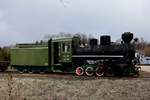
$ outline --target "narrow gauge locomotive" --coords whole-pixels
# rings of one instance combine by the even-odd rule
[[[88,45],[83,45],[81,46],[79,37],[65,38],[53,38],[48,41],[49,42],[44,42],[32,44],[17,44],[16,47],[11,48],[11,66],[17,69],[18,71],[23,72],[54,72],[71,73],[75,73],[80,76],[83,75],[92,76],[94,75],[101,76],[105,75],[109,76],[120,75],[134,75],[139,73],[138,68],[135,67],[135,63],[134,61],[135,55],[135,51],[134,46],[130,43],[133,38],[133,34],[129,32],[127,32],[122,34],[122,43],[119,44],[111,42],[111,40],[110,36],[106,35],[100,37],[100,45],[98,44],[98,40],[96,39],[90,39]]]

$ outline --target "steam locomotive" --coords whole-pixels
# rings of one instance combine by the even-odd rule
[[[82,48],[78,48],[74,50],[74,56],[73,54],[74,61],[77,67],[76,70],[77,75],[83,75],[84,73],[89,76],[91,76],[95,73],[98,76],[103,76],[104,74],[108,76],[121,75],[130,75],[139,74],[138,69],[139,68],[135,67],[136,60],[135,62],[135,50],[134,45],[130,43],[133,38],[133,34],[129,32],[124,32],[126,33],[122,34],[122,40],[121,44],[113,43],[111,41],[111,37],[107,35],[101,36],[100,39],[100,45],[98,45],[98,40],[96,39],[91,39],[88,46]]]
[[[81,40],[79,36],[75,36],[71,38],[52,38],[47,42],[34,43],[22,44],[18,44],[10,50],[10,65],[18,71],[21,72],[31,72],[29,73],[38,72],[52,72],[71,73],[75,73],[79,76],[85,75],[90,76],[91,76],[95,75],[100,77],[104,75],[110,76],[119,75],[138,75],[139,71],[137,67],[135,67],[135,51],[134,44],[130,43],[133,38],[133,33],[127,32],[126,32],[122,34],[122,42],[120,43],[111,42],[111,37],[107,35],[104,35],[100,37],[100,44],[98,44],[98,39],[92,38],[94,39],[90,39],[88,44],[86,45],[81,44]]]

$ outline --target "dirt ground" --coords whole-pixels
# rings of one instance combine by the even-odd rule
[[[21,77],[15,76],[11,74],[6,75],[2,74],[0,74],[0,100],[150,100],[150,73],[147,72],[146,71],[144,75],[142,71],[143,76],[146,75],[148,76],[146,77],[132,78],[127,77],[123,78],[114,78],[106,77],[98,78],[94,77],[87,78],[89,77],[80,77],[69,75],[60,76],[56,75],[49,76],[43,77],[45,76],[39,77],[35,77],[37,76],[31,77],[26,77],[28,76]],[[146,69],[145,67],[141,69]]]
[[[141,66],[140,66],[142,71],[150,72],[150,66],[145,66],[147,65],[143,66],[145,65]]]

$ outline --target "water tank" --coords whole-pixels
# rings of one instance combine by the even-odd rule
[[[100,37],[100,44],[103,45],[110,45],[111,43],[111,37],[108,35],[104,35]]]

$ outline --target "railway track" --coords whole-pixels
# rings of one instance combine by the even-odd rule
[[[73,80],[87,80],[102,79],[141,79],[139,78],[144,79],[150,79],[150,74],[149,72],[141,71],[139,76],[134,77],[130,76],[123,76],[119,77],[121,76],[109,77],[105,76],[101,77],[91,76],[93,77],[83,76],[78,76],[74,74],[67,73],[63,74],[65,73],[21,73],[14,71],[7,71],[5,72],[0,72],[0,78],[2,78],[7,76],[11,76],[17,78],[27,78],[25,77],[32,78],[41,78],[39,79],[43,78],[41,79],[48,78],[62,79]]]

